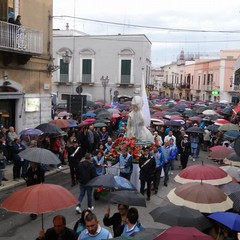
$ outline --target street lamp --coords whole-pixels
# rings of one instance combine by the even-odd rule
[[[103,88],[104,88],[104,106],[106,103],[106,88],[108,84],[109,80],[108,76],[105,77],[105,79],[103,75],[100,80],[101,80]]]
[[[70,50],[66,50],[63,54],[62,57],[64,63],[69,64],[71,60],[72,57],[69,51]]]

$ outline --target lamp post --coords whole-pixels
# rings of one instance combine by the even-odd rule
[[[106,103],[106,88],[108,84],[109,80],[108,76],[104,77],[103,75],[100,80],[101,80],[102,85],[104,89],[104,106]]]

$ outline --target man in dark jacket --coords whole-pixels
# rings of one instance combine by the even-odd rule
[[[149,154],[149,150],[148,148],[144,148],[143,153],[139,160],[140,174],[140,191],[143,196],[144,194],[145,183],[147,183],[147,200],[150,200],[151,190],[151,183],[153,180],[155,172],[156,164],[155,159],[153,155],[153,151],[154,150],[150,149],[151,154]]]
[[[73,140],[73,146],[69,147],[68,150],[68,159],[70,170],[71,179],[72,183],[71,187],[75,186],[77,181],[76,176],[76,170],[78,166],[81,159],[81,149],[76,140]]]
[[[86,192],[87,192],[88,205],[88,209],[91,210],[95,209],[94,208],[92,204],[92,187],[89,187],[85,185],[92,179],[97,176],[95,167],[91,160],[91,154],[87,153],[86,152],[85,159],[80,162],[76,171],[78,182],[79,180],[80,188],[79,203],[76,207],[76,211],[77,213],[81,213],[81,204]]]
[[[60,240],[58,239],[65,240],[77,240],[78,236],[74,231],[66,227],[66,221],[65,217],[61,215],[58,215],[54,217],[53,222],[53,227],[48,229],[45,233],[43,229],[41,230],[38,238],[36,239],[39,240]]]

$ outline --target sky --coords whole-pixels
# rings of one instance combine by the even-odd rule
[[[53,0],[53,27],[56,29],[65,29],[68,22],[70,29],[75,29],[91,35],[138,34],[145,34],[152,43],[151,61],[153,66],[157,67],[165,65],[175,61],[179,55],[181,50],[186,54],[218,55],[220,50],[235,49],[240,49],[240,0],[234,0],[154,0],[80,0]]]

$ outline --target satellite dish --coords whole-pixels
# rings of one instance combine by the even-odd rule
[[[235,140],[234,145],[234,149],[237,155],[240,157],[240,137],[239,137]]]

